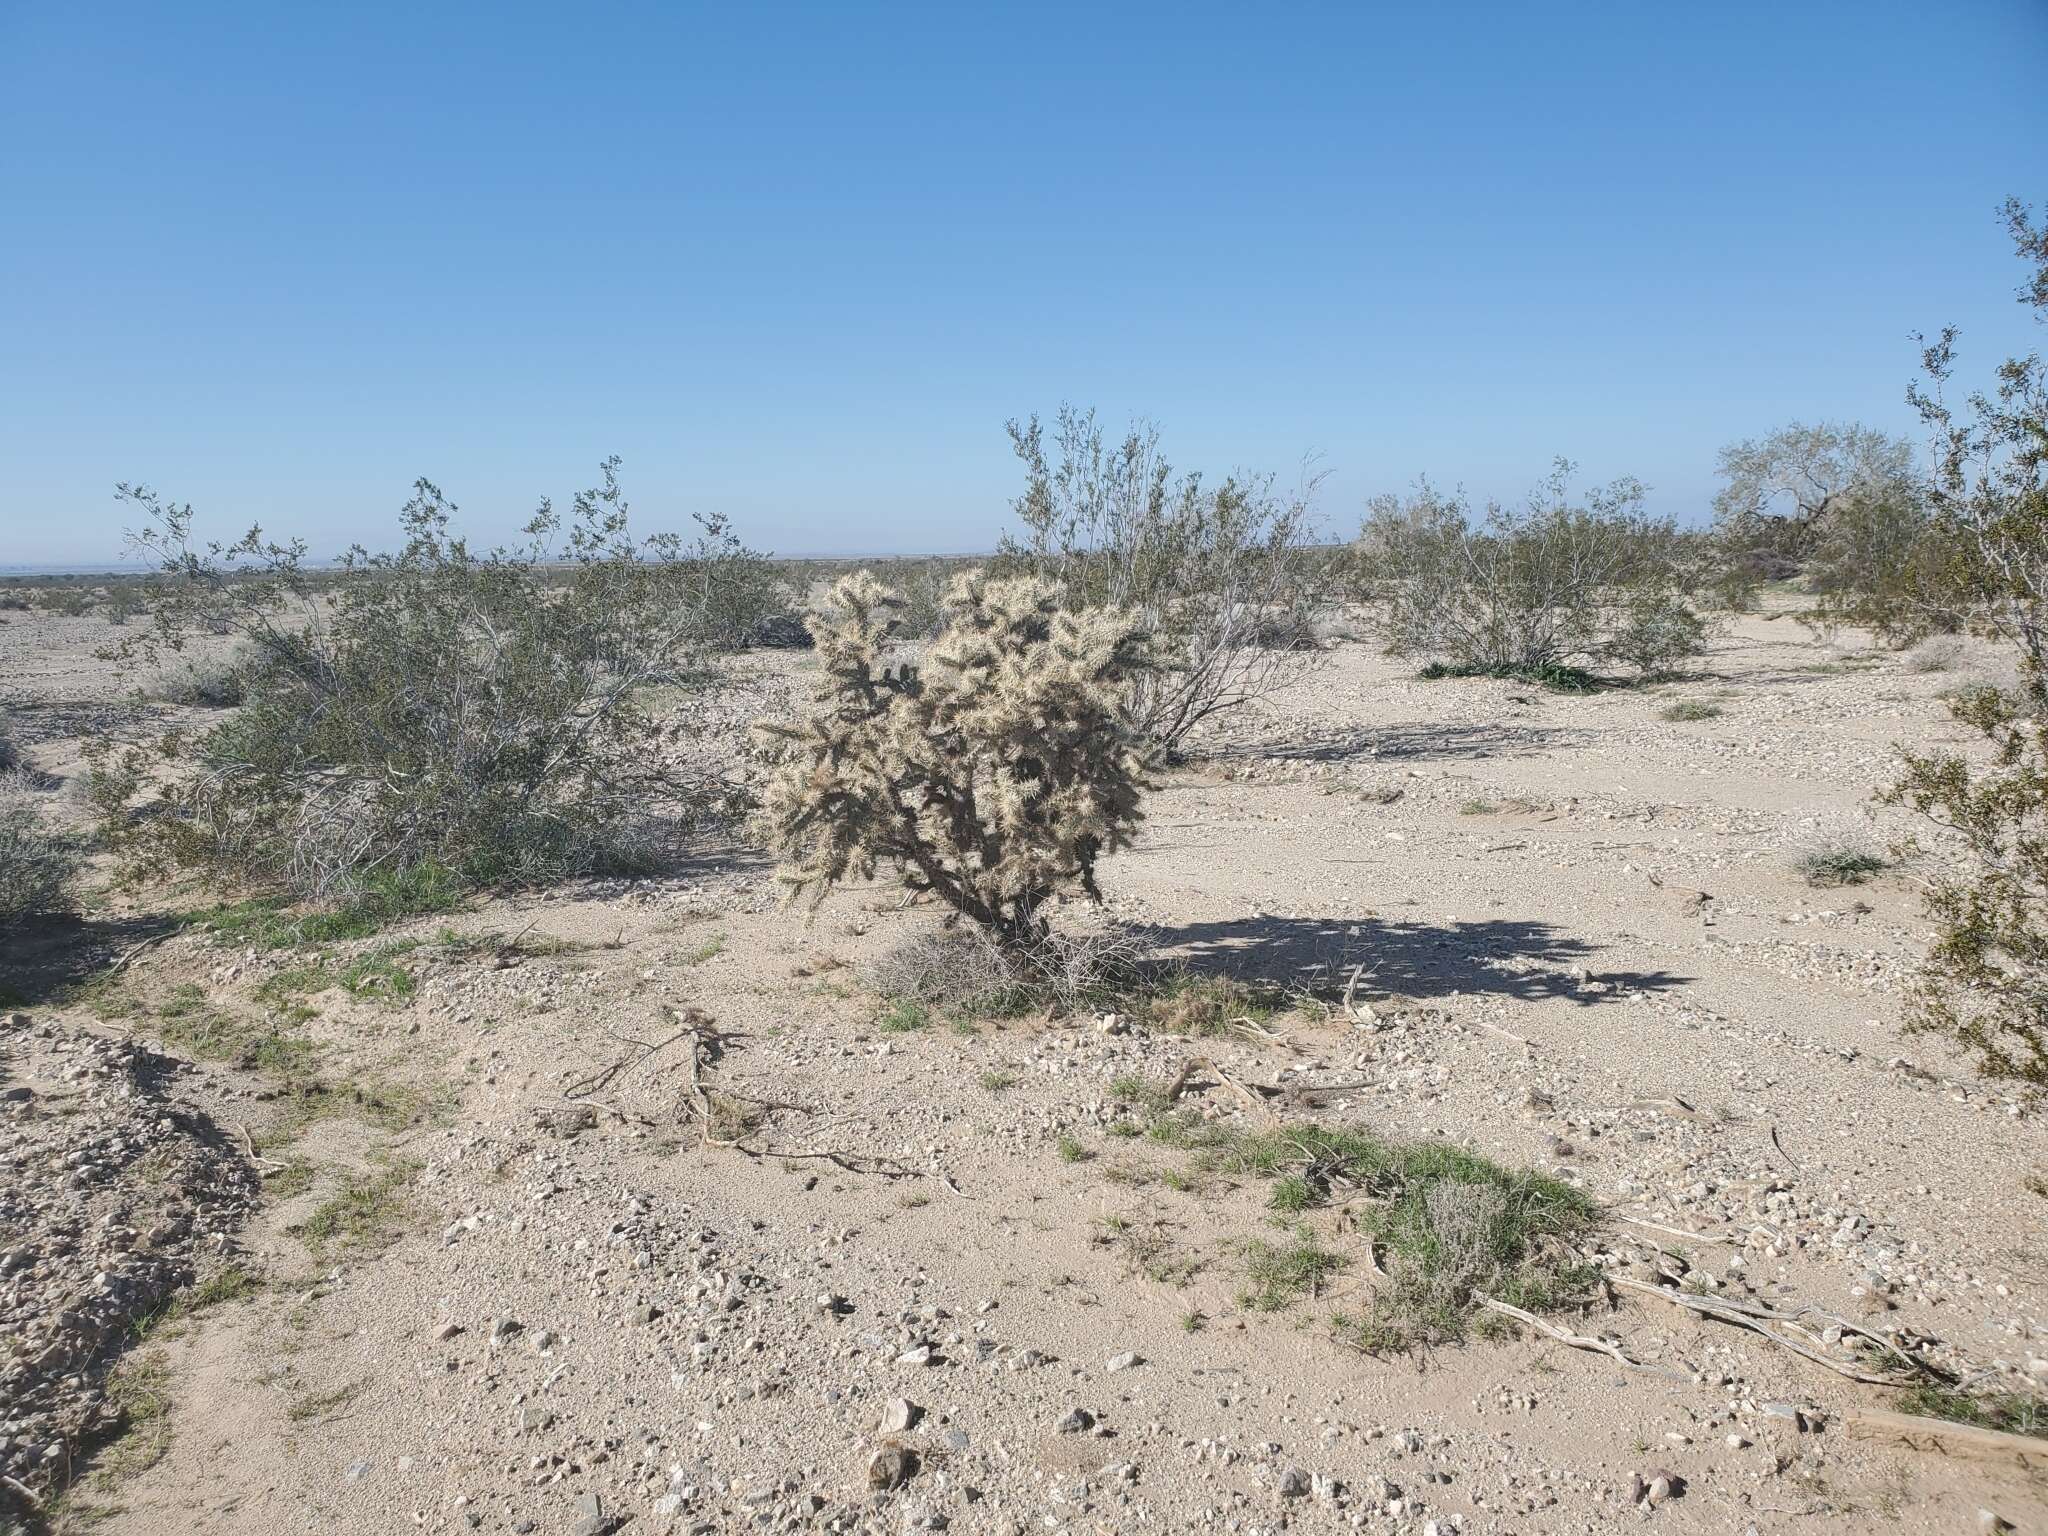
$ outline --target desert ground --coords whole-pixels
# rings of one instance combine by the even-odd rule
[[[1990,659],[1967,648],[1939,668],[1769,610],[1734,623],[1686,681],[1576,696],[1493,680],[1434,680],[1352,641],[1282,695],[1210,732],[1196,761],[1161,777],[1139,844],[1104,868],[1105,913],[1070,905],[1060,925],[1141,924],[1163,951],[1287,989],[1292,1004],[1198,1040],[1142,1017],[1039,1018],[889,1030],[864,968],[940,918],[884,883],[838,893],[813,916],[783,910],[773,871],[737,831],[708,839],[675,874],[511,896],[355,940],[271,947],[234,922],[167,928],[152,904],[106,893],[76,928],[18,939],[0,961],[10,996],[0,1047],[0,1327],[7,1335],[0,1455],[32,1521],[109,1533],[902,1531],[1049,1532],[1778,1533],[2048,1529],[2044,1460],[1884,1431],[1895,1391],[1846,1377],[1842,1325],[1866,1328],[1982,1388],[2048,1379],[2048,1132],[1929,1039],[1902,1036],[1903,996],[1927,937],[1917,892],[1940,843],[1859,885],[1812,887],[1799,855],[1843,835],[1885,846],[1917,830],[1910,815],[1868,807],[1896,744],[1962,743],[1941,695]],[[1413,1353],[1365,1354],[1332,1334],[1376,1282],[1341,1206],[1308,1217],[1341,1264],[1290,1295],[1256,1295],[1250,1243],[1282,1241],[1263,1181],[1203,1169],[1186,1147],[1145,1134],[1149,1104],[1175,1086],[1177,1108],[1227,1124],[1315,1120],[1456,1145],[1580,1184],[1609,1214],[1592,1258],[1616,1281],[1614,1306],[1548,1320],[1614,1351],[1574,1347],[1528,1327]],[[37,770],[71,781],[86,737],[193,725],[205,714],[131,701],[137,678],[95,658],[106,622],[15,613],[0,630],[0,699]],[[731,737],[805,688],[806,653],[753,654],[717,700],[676,705],[676,751]],[[1815,1360],[1678,1300],[1706,1297],[1821,1321]],[[1667,721],[1682,700],[1720,713]]]

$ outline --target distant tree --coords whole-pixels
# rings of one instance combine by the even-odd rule
[[[1913,449],[1906,441],[1856,423],[1790,423],[1761,438],[1733,442],[1720,450],[1718,472],[1726,483],[1713,499],[1716,523],[1738,584],[1793,575],[1809,554],[1829,519],[1851,500],[1897,505],[1913,480]]]

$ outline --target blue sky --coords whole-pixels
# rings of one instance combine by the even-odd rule
[[[0,4],[0,564],[110,559],[121,549],[114,481],[141,479],[199,505],[204,530],[302,532],[322,551],[385,537],[415,475],[437,479],[479,534],[510,531],[543,492],[565,497],[611,452],[648,527],[723,508],[756,544],[791,553],[988,547],[1018,486],[1003,421],[1068,400],[1159,422],[1176,463],[1290,469],[1319,452],[1331,527],[1351,528],[1367,495],[1428,475],[1514,496],[1563,453],[1594,477],[1640,474],[1660,511],[1701,516],[1718,444],[1794,417],[1851,417],[1906,431],[1913,330],[1960,324],[1968,374],[2043,340],[2011,296],[2021,274],[1992,212],[2003,196],[2048,197],[2048,10],[2042,0],[1675,5],[379,6]]]

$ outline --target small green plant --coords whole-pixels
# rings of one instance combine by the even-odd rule
[[[1070,1133],[1062,1133],[1056,1140],[1056,1151],[1061,1161],[1070,1164],[1077,1164],[1092,1159],[1094,1154]]]
[[[1895,1403],[1899,1411],[2002,1432],[2048,1439],[2048,1398],[2022,1393],[1967,1393],[1934,1384],[1920,1384],[1905,1391]]]
[[[156,1465],[168,1452],[171,1441],[170,1412],[172,1403],[168,1360],[162,1349],[151,1349],[120,1364],[107,1379],[105,1396],[120,1416],[120,1435],[98,1456],[95,1481],[101,1489],[110,1491]]]
[[[71,839],[60,833],[44,815],[43,797],[27,774],[20,771],[0,771],[0,928],[62,909],[82,861]]]
[[[1798,858],[1797,868],[1808,884],[1817,887],[1835,887],[1860,884],[1889,867],[1889,861],[1873,848],[1850,842],[1830,842],[1810,850]]]
[[[1015,1073],[1002,1069],[989,1069],[981,1074],[979,1081],[981,1087],[992,1093],[1001,1092],[1015,1086],[1019,1080]]]
[[[1602,677],[1584,668],[1560,664],[1456,663],[1432,662],[1419,669],[1417,676],[1424,680],[1488,678],[1526,683],[1557,693],[1580,694],[1598,692],[1609,685]]]
[[[316,1255],[325,1258],[339,1253],[378,1249],[388,1244],[397,1234],[407,1211],[406,1189],[418,1169],[410,1162],[396,1162],[374,1171],[345,1178],[340,1189],[318,1206],[296,1230]]]
[[[925,1030],[932,1020],[929,1013],[921,1004],[905,1000],[899,1000],[891,1005],[878,1021],[877,1028],[886,1033],[906,1033]]]
[[[1686,700],[1672,704],[1660,712],[1660,719],[1679,723],[1704,721],[1721,717],[1724,712],[1720,706],[1702,701]]]
[[[1284,1243],[1276,1244],[1257,1238],[1246,1244],[1245,1263],[1248,1287],[1239,1300],[1253,1310],[1269,1312],[1284,1310],[1302,1297],[1318,1298],[1326,1281],[1346,1265],[1342,1256],[1323,1247],[1311,1230],[1301,1226]]]

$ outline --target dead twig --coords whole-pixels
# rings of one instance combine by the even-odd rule
[[[1918,1375],[1909,1379],[1869,1371],[1831,1357],[1818,1348],[1790,1335],[1787,1330],[1805,1331],[1797,1314],[1788,1314],[1769,1307],[1710,1296],[1677,1291],[1624,1276],[1608,1276],[1610,1285],[1651,1295],[1668,1303],[1754,1332],[1793,1353],[1849,1379],[1868,1384],[1892,1387],[1909,1385],[1920,1376],[1936,1374],[1932,1369],[1884,1339],[1878,1340],[1913,1367]],[[1857,1334],[1876,1339],[1865,1330],[1856,1329]]]
[[[1627,1369],[1690,1383],[1690,1375],[1672,1369],[1634,1360],[1621,1351],[1619,1347],[1599,1338],[1574,1333],[1545,1321],[1522,1309],[1482,1294],[1475,1294],[1474,1299],[1487,1309],[1508,1317],[1548,1337],[1573,1348],[1599,1353],[1609,1357]]]

